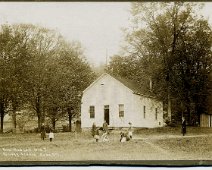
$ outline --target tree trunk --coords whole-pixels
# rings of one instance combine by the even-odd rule
[[[4,117],[5,116],[1,115],[1,128],[0,132],[3,133],[3,125]]]
[[[186,110],[187,116],[187,120],[190,125],[191,122],[191,112],[190,114],[191,110],[190,105],[189,93],[187,91],[186,96],[187,94],[186,99]]]
[[[190,104],[187,105],[187,109],[188,121],[190,125],[191,122],[191,113]]]
[[[187,83],[186,85],[188,86],[186,86],[188,90],[186,92],[186,108],[187,116],[187,120],[190,125],[191,121],[191,108],[190,95],[189,89],[190,87]]]
[[[43,122],[44,124],[42,115],[41,110],[41,103],[39,102],[41,102],[39,94],[37,95],[36,106],[36,111],[38,119],[38,132],[42,131],[41,130],[41,125]]]
[[[52,126],[55,131],[56,123],[56,119],[58,111],[58,107],[53,107],[52,110],[52,119],[51,117],[52,125]]]
[[[53,130],[55,130],[56,124],[56,120],[53,116],[52,120],[51,118]]]
[[[16,113],[18,105],[18,103],[16,99],[16,98],[12,100],[12,115],[13,129],[13,133],[16,133],[17,122],[16,119]]]
[[[14,108],[13,110],[12,118],[13,122],[13,133],[16,133],[16,128],[17,124],[16,117],[16,110]]]
[[[167,113],[168,113],[168,119],[169,119],[169,121],[172,121],[172,114],[171,114],[171,99],[170,99],[170,90],[168,89],[168,110],[167,110]],[[168,87],[169,88],[169,87]]]
[[[1,101],[0,103],[0,112],[1,122],[0,133],[3,133],[3,125],[5,112],[4,111],[4,105]]]
[[[41,119],[40,115],[37,115],[38,119],[38,132],[42,131],[41,130]]]
[[[1,114],[1,126],[0,133],[3,133],[3,125],[4,119],[4,115]]]
[[[41,124],[44,123],[45,123],[45,113],[44,112],[40,112],[41,116]]]
[[[69,132],[73,131],[72,130],[72,110],[73,109],[69,108],[66,110],[68,111],[69,121]]]
[[[69,116],[69,132],[73,131],[72,130],[72,124],[71,126],[72,122],[72,117],[70,113]]]

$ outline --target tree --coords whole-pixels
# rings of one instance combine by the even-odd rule
[[[1,54],[0,59],[1,68],[0,72],[1,74],[0,97],[0,104],[1,128],[1,133],[3,133],[3,125],[4,117],[6,113],[6,110],[9,104],[9,97],[7,92],[8,92],[7,84],[9,79],[8,76],[7,72],[8,68],[8,64],[7,63],[9,59],[9,49],[11,45],[8,43],[11,38],[11,34],[10,29],[8,26],[2,26],[1,30],[0,41],[1,45],[0,46],[1,49],[0,50]]]
[[[176,89],[180,89],[181,93],[182,94],[178,95],[179,99],[185,103],[186,110],[189,115],[187,116],[190,118],[191,109],[199,118],[199,114],[207,112],[207,105],[206,105],[210,87],[208,86],[209,82],[209,74],[211,71],[211,66],[212,62],[211,57],[212,33],[211,29],[207,22],[203,19],[199,19],[194,24],[190,26],[189,31],[183,32],[180,38],[178,45],[179,50],[176,53],[175,58],[176,62],[173,67],[174,67],[173,74],[176,80],[177,84],[182,84]],[[192,108],[192,104],[194,104],[194,108]],[[180,92],[175,91],[175,94]]]
[[[29,104],[33,107],[36,113],[38,120],[38,129],[40,130],[41,125],[45,120],[45,116],[44,99],[47,95],[46,91],[47,85],[47,70],[48,64],[51,59],[54,55],[57,48],[57,41],[60,36],[55,31],[40,27],[32,25],[18,24],[20,25],[16,25],[16,30],[19,32],[24,32],[25,36],[26,46],[27,51],[26,52],[29,57],[27,61],[26,60],[27,65],[26,66],[27,70],[24,75],[24,79],[22,83],[24,90],[24,96],[27,100]]]
[[[132,79],[135,79],[135,82],[152,80],[153,84],[152,93],[165,102],[168,103],[168,113],[170,113],[171,106],[170,100],[182,103],[184,109],[185,106],[190,121],[190,113],[192,109],[192,104],[194,104],[196,109],[200,108],[197,103],[203,102],[206,94],[207,94],[207,78],[211,68],[211,29],[207,21],[195,14],[195,9],[199,8],[199,6],[193,3],[185,2],[187,3],[180,2],[146,3],[136,2],[133,3],[131,12],[132,16],[132,27],[126,30],[126,37],[127,45],[125,49],[126,58],[130,58],[134,57],[136,61],[136,66],[141,68],[135,70],[130,68],[127,76]],[[134,71],[135,78],[129,76],[129,72],[133,73]],[[194,79],[199,82],[194,83]],[[196,102],[196,98],[201,101]],[[196,110],[196,114],[201,112]],[[127,66],[129,66],[130,62],[128,62]],[[202,104],[201,107],[205,107]]]
[[[57,66],[52,67],[54,74],[57,73],[54,77],[52,76],[48,76],[54,78],[50,82],[51,86],[49,90],[51,90],[49,98],[54,98],[53,100],[49,100],[55,110],[51,115],[53,123],[56,117],[55,117],[58,113],[58,106],[60,109],[60,113],[68,112],[67,113],[69,121],[69,131],[71,131],[72,118],[77,116],[79,117],[80,110],[81,104],[81,95],[83,90],[92,82],[95,77],[89,65],[83,56],[83,52],[80,44],[76,42],[69,43],[63,40],[60,43],[59,49],[57,52],[57,57],[55,62]]]
[[[80,95],[86,86],[87,87],[94,77],[89,65],[83,56],[83,52],[79,43],[69,43],[58,33],[52,30],[28,24],[17,24],[13,25],[3,25],[0,34],[0,41],[1,45],[0,50],[0,63],[1,67],[0,74],[0,101],[1,129],[3,133],[3,119],[8,110],[13,110],[13,117],[15,128],[16,126],[16,112],[17,110],[27,106],[32,106],[38,119],[38,128],[40,131],[41,123],[45,123],[45,118],[46,116],[51,119],[53,127],[54,129],[57,120],[64,116],[64,110],[69,113],[69,117],[71,118],[76,115],[72,110],[79,114],[80,102]]]
[[[23,39],[24,35],[20,32],[18,32],[11,26],[6,24],[1,26],[0,39],[1,46],[0,49],[0,62],[1,66],[0,75],[0,102],[1,107],[0,111],[1,115],[1,132],[3,132],[3,121],[4,117],[8,110],[12,110],[13,112],[12,116],[13,118],[14,129],[16,129],[16,112],[21,105],[22,101],[21,99],[22,97],[22,90],[21,81],[23,77],[23,73],[27,70],[25,68],[24,62],[27,56],[25,54],[26,50],[25,49],[25,43]]]

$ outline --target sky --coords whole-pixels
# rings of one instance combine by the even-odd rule
[[[129,26],[130,8],[130,2],[0,2],[0,24],[9,23],[9,24],[18,23],[29,23],[39,25],[51,29],[55,29],[59,32],[69,41],[79,41],[84,49],[84,53],[86,57],[91,64],[98,65],[106,62],[106,55],[109,59],[109,57],[119,53],[121,49],[121,45],[124,40],[124,35],[122,29]],[[209,20],[211,24],[212,16],[210,18],[212,8],[212,2],[207,2],[202,14],[206,17],[210,17]]]

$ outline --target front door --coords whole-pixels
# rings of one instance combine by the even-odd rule
[[[105,105],[104,108],[104,119],[107,123],[109,126],[109,105]]]

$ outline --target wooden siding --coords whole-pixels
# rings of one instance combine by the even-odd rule
[[[200,119],[200,126],[203,127],[212,127],[212,115],[208,114],[201,114]]]
[[[162,103],[154,99],[134,94],[133,91],[111,76],[109,75],[105,75],[95,81],[88,89],[84,91],[82,98],[81,113],[82,128],[91,127],[94,121],[97,126],[102,126],[104,119],[104,106],[109,104],[109,117],[110,121],[109,127],[128,127],[131,121],[134,127],[159,127],[163,126],[163,107]],[[95,106],[95,118],[90,118],[89,113],[89,106]],[[119,117],[119,106],[120,104],[124,105],[124,117]],[[156,121],[155,117],[155,111],[156,107],[158,112],[158,117]],[[146,107],[145,119],[143,113],[143,109],[145,105]]]

